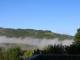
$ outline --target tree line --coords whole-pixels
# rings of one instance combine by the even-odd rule
[[[42,30],[28,29],[23,29],[17,28],[19,29],[6,28],[0,28],[0,32],[1,30],[0,34],[1,36],[14,37],[19,38],[20,37],[25,38],[26,37],[39,38],[40,39],[45,38],[50,39],[59,38],[59,40],[69,39],[73,39],[75,37],[65,34],[63,34],[55,33],[49,30]]]

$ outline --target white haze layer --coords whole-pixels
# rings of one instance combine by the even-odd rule
[[[0,36],[0,43],[10,43],[23,44],[31,45],[35,46],[33,45],[39,46],[36,48],[42,48],[48,45],[60,44],[64,45],[68,45],[73,44],[71,43],[75,40],[70,40],[64,39],[66,40],[61,41],[57,38],[53,39],[49,39],[43,38],[45,39],[39,39],[35,38],[27,37],[23,39],[19,38],[8,38],[4,36]],[[27,47],[26,46],[26,48],[27,48]]]

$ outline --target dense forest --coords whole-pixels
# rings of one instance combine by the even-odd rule
[[[73,44],[72,44],[69,46],[62,46],[61,44],[52,46],[53,45],[49,45],[43,48],[42,51],[43,54],[80,54],[80,28],[76,30],[78,31],[77,32],[74,37],[74,41]],[[10,48],[6,50],[5,51],[3,47],[0,48],[0,60],[19,60],[19,58],[23,58],[23,59],[31,57],[31,56],[36,54],[40,54],[40,50],[39,49],[33,50],[27,50],[23,53],[21,48],[19,46],[15,46]]]
[[[0,36],[6,36],[11,38],[12,37],[16,37],[17,38],[21,37],[22,38],[28,37],[37,38],[41,39],[44,38],[50,39],[59,38],[59,40],[69,39],[73,39],[75,37],[65,34],[63,34],[55,33],[49,30],[42,30],[28,29],[23,29],[17,28],[19,29],[8,28],[4,28],[0,27]]]

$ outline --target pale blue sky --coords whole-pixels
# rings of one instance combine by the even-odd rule
[[[80,0],[0,0],[0,27],[9,28],[25,28],[23,29],[29,28],[34,29],[51,30],[53,32],[62,33],[63,35],[63,33],[71,35],[73,35],[77,32],[76,31],[80,26]]]

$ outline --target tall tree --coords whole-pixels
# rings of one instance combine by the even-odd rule
[[[80,28],[76,30],[78,31],[77,32],[74,37],[74,43],[76,44],[80,44]]]

